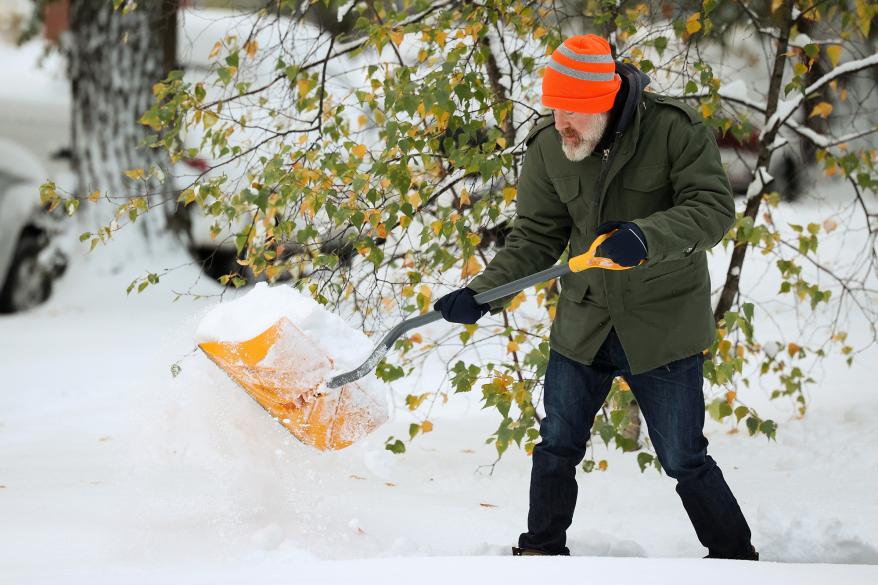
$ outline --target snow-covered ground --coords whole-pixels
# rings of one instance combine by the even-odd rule
[[[3,583],[74,582],[142,583],[322,582],[523,582],[552,576],[614,582],[721,582],[878,583],[878,509],[874,487],[878,474],[878,403],[872,375],[876,349],[858,355],[851,369],[835,354],[811,373],[818,381],[809,389],[810,411],[796,420],[790,402],[768,400],[770,381],[739,389],[742,398],[781,425],[775,443],[708,421],[710,447],[747,516],[762,563],[707,560],[674,490],[674,481],[651,470],[642,475],[633,458],[596,444],[596,455],[609,461],[608,472],[579,473],[580,499],[568,539],[573,558],[504,558],[526,524],[530,461],[523,451],[511,449],[490,475],[482,466],[494,462],[494,447],[483,443],[499,422],[497,411],[481,409],[479,393],[456,395],[433,411],[434,431],[415,440],[401,456],[383,449],[387,436],[406,437],[411,418],[404,407],[395,409],[389,422],[361,442],[339,452],[321,452],[299,443],[199,352],[194,352],[194,331],[218,298],[173,300],[175,291],[216,295],[221,289],[204,281],[192,267],[179,268],[139,295],[124,295],[132,277],[186,263],[186,257],[174,251],[144,253],[121,232],[119,241],[86,257],[76,257],[49,303],[30,313],[0,318],[4,388],[0,395],[0,563]],[[777,281],[762,276],[766,258],[750,256],[744,276],[745,291],[757,304],[757,339],[798,340],[796,312],[809,313],[777,292]],[[864,239],[844,214],[834,216],[842,226],[821,243],[822,260],[835,266]],[[406,393],[433,389],[447,368],[436,354],[414,380],[393,383],[396,405]],[[775,212],[776,222],[820,222],[834,214],[828,207],[809,202]],[[848,341],[858,348],[869,332],[852,313]],[[426,340],[455,326],[440,321],[421,330]],[[728,254],[718,248],[711,260],[713,275],[721,274]],[[482,359],[497,358],[501,349],[484,344],[475,348]],[[169,366],[182,358],[180,375],[172,378]],[[835,313],[824,308],[808,327]]]

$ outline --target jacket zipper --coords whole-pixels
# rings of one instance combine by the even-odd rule
[[[616,148],[621,136],[621,132],[617,132],[610,147],[603,149],[601,160],[601,169],[598,182],[598,193],[599,197],[603,198],[604,181],[614,158],[615,158]]]

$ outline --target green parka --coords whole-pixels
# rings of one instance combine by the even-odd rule
[[[553,266],[569,245],[569,258],[586,251],[596,236],[597,227],[606,220],[633,221],[643,230],[647,240],[648,256],[646,264],[620,272],[595,268],[561,277],[560,296],[550,334],[550,347],[577,362],[590,364],[610,329],[614,326],[634,375],[703,351],[712,344],[715,334],[706,251],[716,245],[735,222],[734,200],[713,133],[693,109],[670,98],[641,90],[635,83],[629,106],[627,129],[617,135],[611,149],[595,153],[580,162],[571,162],[562,153],[560,138],[551,120],[539,125],[529,134],[517,191],[515,221],[505,243],[483,271],[467,285],[478,293]],[[491,315],[498,313],[515,295],[491,302]]]

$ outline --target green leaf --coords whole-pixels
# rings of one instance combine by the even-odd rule
[[[399,439],[393,440],[395,438],[391,436],[385,444],[385,449],[390,451],[396,454],[403,454],[406,450],[405,444]]]
[[[642,473],[645,471],[646,467],[653,463],[654,457],[652,454],[645,452],[640,452],[637,457],[637,461]]]

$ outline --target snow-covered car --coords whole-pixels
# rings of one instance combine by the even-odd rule
[[[5,313],[23,311],[40,304],[50,296],[54,280],[62,275],[67,265],[66,256],[53,243],[53,220],[39,204],[40,178],[45,176],[38,162],[13,142],[0,138],[0,312]]]

